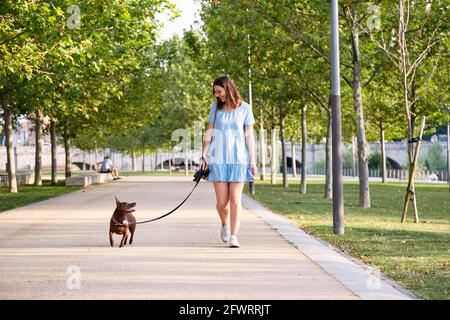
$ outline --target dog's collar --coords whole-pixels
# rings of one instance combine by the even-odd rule
[[[120,225],[118,226],[125,225],[127,224],[122,223],[124,222],[120,223],[118,222],[114,219],[114,215],[113,214],[112,219],[115,223],[115,225]],[[123,220],[126,221],[126,219]]]

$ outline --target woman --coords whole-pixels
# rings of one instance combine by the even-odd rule
[[[245,182],[252,180],[257,173],[254,149],[253,124],[255,120],[250,105],[242,101],[241,97],[232,80],[227,76],[221,76],[213,82],[213,92],[217,100],[212,105],[208,120],[208,128],[203,146],[202,156],[200,162],[200,169],[210,168],[210,172],[207,180],[213,182],[216,196],[216,208],[222,223],[221,232],[221,237],[224,242],[229,242],[230,247],[239,247],[238,236],[240,223],[242,190]],[[230,217],[231,231],[227,225]]]

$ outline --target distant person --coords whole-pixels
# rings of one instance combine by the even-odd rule
[[[113,177],[114,180],[120,179],[117,168],[114,167],[112,162],[109,158],[109,156],[105,156],[101,166],[100,173],[111,173]]]
[[[437,174],[433,172],[433,173],[427,176],[425,180],[428,182],[439,181],[439,178]]]

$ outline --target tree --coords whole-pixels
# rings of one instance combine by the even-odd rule
[[[440,3],[436,3],[434,7],[421,4],[410,3],[410,0],[399,0],[397,9],[399,14],[398,19],[398,42],[399,54],[395,55],[384,47],[392,61],[396,63],[402,75],[402,83],[404,106],[408,129],[407,134],[408,141],[409,175],[408,189],[405,198],[405,202],[401,221],[405,222],[409,201],[412,200],[414,212],[415,222],[418,223],[418,215],[416,201],[416,197],[414,185],[415,153],[413,146],[415,120],[419,112],[418,101],[419,97],[418,92],[421,80],[421,75],[418,68],[427,63],[427,57],[437,50],[442,49],[441,43],[449,39],[445,33],[444,21],[448,16],[448,6],[446,7]],[[433,16],[427,13],[433,11]],[[412,33],[410,30],[416,30]]]

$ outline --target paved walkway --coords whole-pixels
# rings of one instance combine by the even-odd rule
[[[202,181],[185,205],[168,217],[149,224],[138,225],[133,245],[122,248],[117,247],[121,236],[115,235],[116,247],[110,248],[108,238],[109,219],[115,207],[114,196],[124,201],[137,202],[135,215],[138,221],[158,216],[176,206],[194,185],[189,177],[127,177],[111,184],[91,186],[80,191],[0,214],[0,299],[287,299],[409,299],[410,297],[397,290],[389,283],[304,233],[284,219],[268,211],[247,196],[243,198],[244,207],[240,235],[241,249],[229,248],[220,240],[220,223],[215,208],[215,197],[212,184]]]

